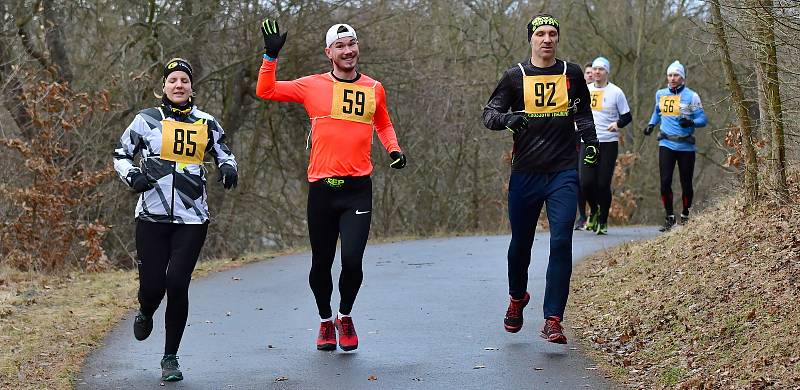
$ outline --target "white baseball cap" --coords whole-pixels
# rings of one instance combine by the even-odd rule
[[[347,24],[335,24],[329,28],[326,34],[326,47],[330,47],[336,40],[341,38],[350,37],[357,39],[356,33],[353,27]]]

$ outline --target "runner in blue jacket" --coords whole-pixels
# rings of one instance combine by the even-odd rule
[[[672,228],[676,222],[673,209],[673,196],[671,185],[675,165],[677,162],[682,190],[682,211],[679,222],[684,225],[688,222],[693,196],[692,178],[694,169],[696,148],[694,133],[696,128],[705,126],[707,121],[699,95],[685,85],[686,72],[684,66],[678,61],[674,61],[667,69],[668,87],[656,91],[654,111],[648,125],[644,131],[644,135],[649,135],[653,132],[655,125],[660,123],[660,130],[658,135],[659,147],[660,192],[666,215],[664,226],[659,230],[666,231]]]

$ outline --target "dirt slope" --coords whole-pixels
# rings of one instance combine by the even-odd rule
[[[800,388],[800,196],[796,185],[792,192],[793,204],[785,206],[765,204],[750,212],[745,211],[742,198],[730,199],[693,220],[686,226],[646,242],[626,245],[584,261],[575,272],[570,300],[572,331],[584,339],[607,374],[631,388],[741,389],[746,388]]]

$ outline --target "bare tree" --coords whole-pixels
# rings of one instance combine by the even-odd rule
[[[753,128],[744,99],[743,89],[738,80],[734,65],[732,61],[725,31],[725,23],[720,10],[719,1],[710,1],[711,10],[715,34],[727,80],[728,87],[731,93],[732,102],[738,118],[742,141],[745,151],[745,163],[744,182],[747,204],[754,205],[759,197],[758,168],[756,153],[752,137]]]
[[[761,123],[766,133],[771,135],[769,163],[772,195],[781,203],[788,202],[788,189],[786,179],[786,163],[784,125],[777,62],[777,53],[775,41],[773,6],[773,0],[754,0],[754,29],[757,37],[754,41],[754,57],[757,67],[759,86],[759,90],[763,97],[761,110],[765,115],[766,121]]]

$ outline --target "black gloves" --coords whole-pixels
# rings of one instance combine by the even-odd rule
[[[406,165],[406,156],[402,153],[398,151],[394,151],[390,153],[390,158],[392,159],[392,163],[390,165],[391,168],[400,169],[404,168]]]
[[[131,188],[137,193],[141,193],[149,190],[154,188],[154,184],[147,178],[147,175],[139,171],[136,171],[128,175]]]
[[[680,127],[685,128],[690,127],[694,127],[694,121],[690,119],[683,117],[682,116],[679,120],[679,123]]]
[[[584,151],[584,155],[582,160],[584,165],[588,167],[593,167],[597,165],[599,161],[599,142],[594,142],[592,143],[586,143]]]
[[[280,51],[286,40],[287,33],[279,34],[278,24],[275,20],[266,19],[262,22],[261,29],[264,41],[265,50],[265,54],[271,58],[277,58]]]
[[[226,190],[234,188],[238,185],[238,173],[236,169],[229,164],[223,164],[219,166],[220,174],[218,182],[222,182],[223,186]]]
[[[510,114],[506,117],[505,124],[506,128],[510,130],[512,133],[516,133],[526,128],[527,128],[528,122],[527,118],[525,116],[518,114]]]
[[[653,132],[655,125],[649,124],[643,131],[643,132],[645,136],[649,136]]]

